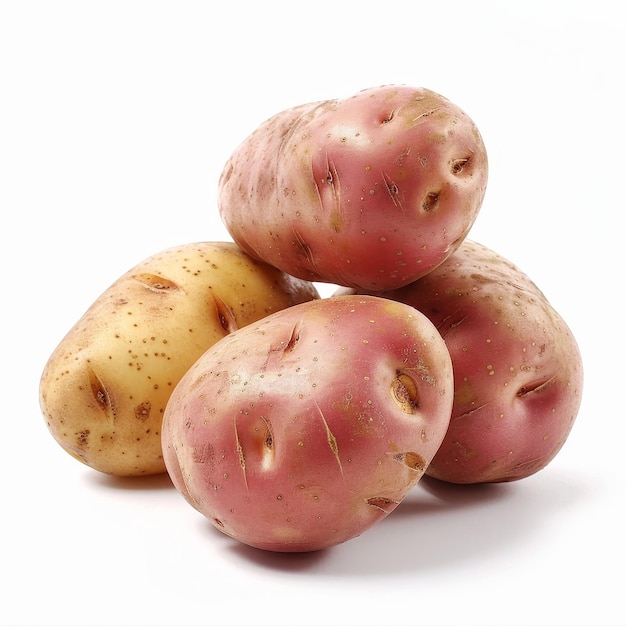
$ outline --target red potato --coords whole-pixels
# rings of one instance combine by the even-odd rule
[[[233,239],[248,253],[295,276],[309,280],[376,290],[392,289],[410,283],[436,267],[460,245],[477,217],[486,189],[488,173],[487,152],[477,127],[464,111],[444,97],[428,89],[393,85],[367,89],[347,99],[308,103],[280,112],[260,125],[230,156],[219,179],[218,204],[221,217]]]
[[[388,515],[417,483],[438,448],[448,426],[453,394],[452,365],[445,343],[427,318],[407,305],[380,298],[351,296],[316,300],[281,311],[237,331],[215,344],[193,365],[174,390],[165,412],[162,435],[165,463],[174,484],[189,503],[209,519],[220,531],[246,544],[266,550],[300,552],[322,549],[352,539]]]
[[[577,342],[565,322],[533,281],[511,262],[481,244],[467,240],[448,260],[428,275],[408,286],[378,295],[412,305],[428,316],[442,334],[452,358],[455,382],[454,402],[449,429],[440,448],[427,469],[428,476],[455,483],[505,482],[525,478],[544,468],[557,454],[567,439],[579,410],[583,385],[583,366]],[[338,289],[337,294],[354,293],[352,289]]]

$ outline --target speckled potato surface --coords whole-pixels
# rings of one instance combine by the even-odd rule
[[[96,470],[118,476],[146,475],[166,472],[161,447],[161,425],[166,404],[175,385],[191,365],[207,348],[232,331],[287,307],[320,297],[315,286],[251,258],[232,242],[197,242],[174,247],[153,255],[125,273],[98,298],[62,340],[45,364],[40,383],[40,405],[50,432],[63,449],[80,461]]]
[[[453,483],[505,482],[525,478],[544,468],[555,457],[566,441],[576,419],[582,398],[583,382],[583,364],[577,342],[565,321],[530,277],[506,258],[477,242],[467,240],[448,260],[428,275],[410,285],[379,295],[412,305],[428,316],[442,334],[452,358],[455,382],[454,404],[449,428],[440,448],[427,469],[427,475]],[[336,293],[354,293],[349,289],[341,289]]]
[[[475,122],[458,106],[432,90],[404,85],[388,85],[364,90],[348,98],[303,104],[281,112],[264,122],[235,149],[225,165],[219,181],[218,207],[223,221],[235,241],[250,254],[303,279],[376,290],[393,289],[418,279],[447,258],[467,235],[480,210],[487,185],[488,165],[486,148]]]
[[[309,551],[327,548],[357,536],[393,511],[419,479],[441,443],[449,422],[453,394],[452,365],[444,342],[428,319],[408,305],[368,296],[315,300],[280,311],[225,337],[207,351],[179,382],[166,409],[163,426],[163,449],[169,474],[184,498],[225,534],[254,547],[276,551]]]

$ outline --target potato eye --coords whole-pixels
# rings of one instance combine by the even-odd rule
[[[536,394],[544,390],[549,386],[556,380],[556,375],[546,379],[540,379],[527,384],[520,387],[516,393],[517,397],[522,398],[528,397],[532,394]]]
[[[427,212],[435,209],[438,203],[439,197],[439,192],[428,192],[423,198],[421,207],[423,211]]]
[[[216,314],[220,325],[225,333],[229,334],[238,329],[238,325],[233,310],[220,298],[213,293],[212,294],[215,306]]]
[[[381,120],[381,126],[382,124],[386,124],[388,123],[395,117],[396,113],[393,109]]]
[[[415,413],[419,406],[419,396],[417,386],[413,379],[405,373],[397,371],[396,376],[392,382],[390,390],[393,399],[403,412],[410,414]]]
[[[98,406],[111,418],[115,418],[115,409],[113,401],[104,383],[91,367],[88,367],[88,375],[92,394]]]
[[[175,283],[161,276],[149,273],[142,273],[133,276],[134,279],[142,283],[151,290],[159,292],[164,292],[180,290],[180,287]]]
[[[470,160],[469,156],[468,158],[464,158],[456,159],[452,162],[451,170],[454,175],[459,175],[463,172]]]

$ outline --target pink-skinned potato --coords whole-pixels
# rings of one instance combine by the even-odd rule
[[[451,354],[455,384],[454,400],[449,430],[426,471],[429,476],[446,481],[460,484],[515,481],[533,475],[551,462],[567,440],[579,411],[583,387],[583,364],[578,345],[568,325],[532,279],[509,260],[478,242],[467,240],[450,258],[428,275],[409,285],[379,295],[414,306],[428,317],[439,330]],[[353,294],[355,290],[339,288],[335,294]]]
[[[393,289],[416,280],[441,263],[460,245],[474,223],[482,204],[487,185],[488,167],[486,147],[475,123],[460,107],[441,95],[425,88],[402,85],[388,85],[366,89],[350,97],[301,104],[273,115],[247,136],[228,158],[219,179],[218,205],[221,218],[234,240],[250,254],[289,273],[308,280],[376,290]]]
[[[40,404],[49,431],[60,446],[73,457],[93,469],[115,476],[135,476],[166,473],[161,447],[161,425],[166,404],[178,380],[205,350],[228,333],[281,309],[320,297],[314,284],[290,276],[249,256],[232,242],[195,242],[177,246],[158,252],[131,268],[102,293],[62,339],[45,364],[40,381]]]
[[[178,383],[167,406],[162,431],[164,456],[171,479],[186,500],[223,533],[251,547],[280,552],[305,552],[328,548],[357,536],[392,512],[421,477],[441,442],[449,422],[453,390],[451,358],[442,339],[428,319],[408,305],[372,296],[318,299],[286,309],[228,335],[206,351]]]

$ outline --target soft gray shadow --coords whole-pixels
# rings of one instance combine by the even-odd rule
[[[584,487],[548,474],[511,483],[476,485],[455,485],[425,477],[389,516],[359,536],[341,545],[318,552],[297,554],[267,552],[249,547],[226,537],[228,552],[240,559],[259,567],[292,572],[304,571],[327,577],[349,577],[400,575],[407,572],[431,572],[437,568],[445,568],[478,558],[487,559],[494,553],[505,551],[517,543],[529,541],[535,531],[547,524],[553,524],[556,517],[586,495]]]
[[[199,520],[210,544],[235,558],[260,568],[293,573],[304,572],[327,578],[400,575],[407,573],[431,572],[439,568],[451,567],[476,559],[489,559],[494,553],[505,552],[521,542],[530,542],[534,533],[547,526],[558,532],[558,517],[589,494],[588,487],[569,475],[566,480],[554,473],[540,472],[534,476],[512,483],[473,485],[453,485],[425,476],[390,515],[358,537],[326,550],[303,553],[283,553],[262,550],[245,545],[221,533],[205,518]],[[146,494],[156,491],[177,494],[169,476],[165,474],[141,477],[117,477],[95,472],[86,472],[85,478],[91,485],[115,491],[134,491]]]
[[[227,553],[260,567],[290,572],[309,571],[316,567],[330,555],[331,550],[323,550],[307,552],[277,552],[264,550],[247,545],[228,536],[221,532],[210,522],[202,519],[202,523],[212,543],[217,543],[220,549],[224,549]]]
[[[477,485],[454,485],[425,477],[398,507],[383,521],[356,539],[338,547],[337,558],[330,561],[329,574],[358,576],[400,574],[404,572],[432,572],[439,568],[447,568],[467,562],[491,558],[494,553],[503,553],[520,543],[532,545],[532,536],[546,525],[558,532],[557,518],[587,495],[582,485],[560,480],[555,475],[545,474],[510,483]]]

